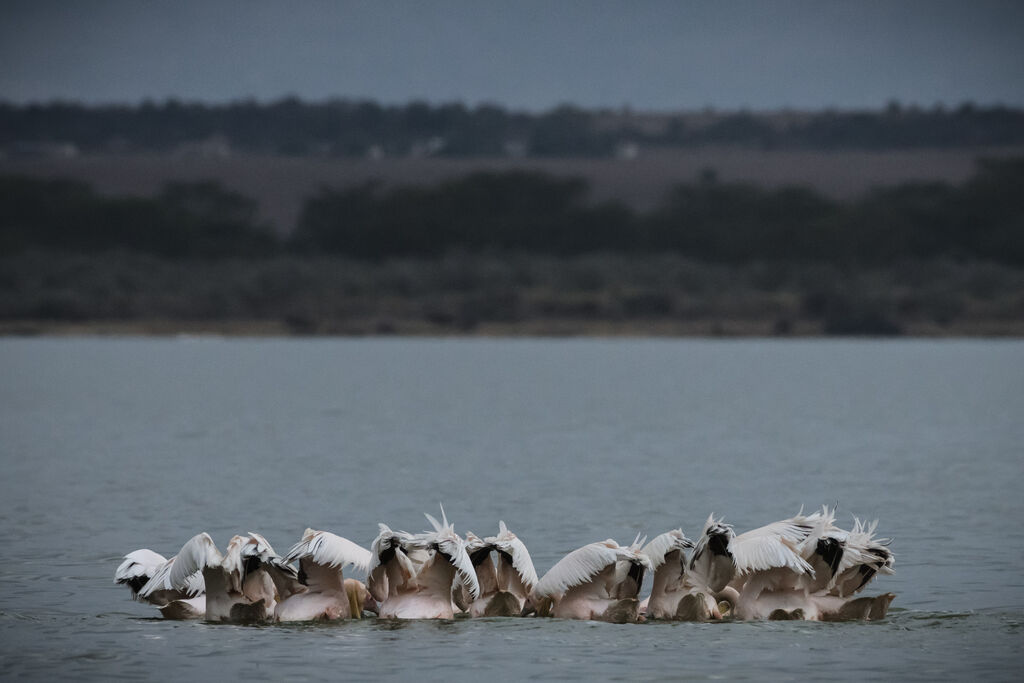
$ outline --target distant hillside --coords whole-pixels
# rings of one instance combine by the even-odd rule
[[[835,199],[805,187],[745,184],[708,170],[668,189],[661,200],[644,209],[590,195],[588,177],[540,172],[526,166],[487,170],[478,161],[445,159],[403,160],[399,168],[445,168],[447,178],[351,182],[318,189],[306,178],[294,186],[307,188],[294,231],[275,233],[261,216],[256,197],[211,180],[167,182],[147,196],[96,191],[88,181],[0,172],[0,334],[53,332],[311,334],[354,334],[1009,335],[1024,336],[1024,157],[984,159],[962,182],[898,182],[851,199]],[[385,162],[292,159],[264,156],[207,162],[272,186],[309,168],[370,167]],[[85,180],[98,157],[20,164],[40,170],[75,169]],[[579,167],[636,177],[642,161],[599,160]],[[141,157],[103,156],[103,164],[127,177]],[[164,173],[181,170],[170,154],[144,157]],[[264,177],[272,159],[279,174]],[[867,153],[843,152],[840,160]],[[871,153],[885,159],[900,152]]]

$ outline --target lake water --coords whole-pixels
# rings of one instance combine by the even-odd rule
[[[718,678],[851,679],[1017,678],[1024,660],[1024,343],[1019,341],[413,340],[140,339],[0,339],[0,548],[0,678],[234,679],[507,678],[612,679]],[[853,514],[880,520],[879,533],[893,538],[897,574],[876,579],[869,593],[897,593],[889,619],[875,623],[611,624],[534,619],[243,627],[164,621],[111,580],[123,553],[145,546],[169,556],[197,531],[208,530],[221,546],[236,532],[260,531],[283,552],[310,526],[331,530],[368,546],[379,522],[418,532],[442,501],[458,532],[494,533],[501,518],[527,543],[540,575],[572,548],[611,536],[621,542],[679,527],[694,537],[712,510],[743,530],[825,504],[838,504],[841,524]]]

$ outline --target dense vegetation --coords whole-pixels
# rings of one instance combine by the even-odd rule
[[[312,104],[291,98],[265,104],[247,101],[216,105],[170,101],[137,105],[86,106],[72,103],[21,105],[0,104],[0,148],[13,154],[30,153],[41,144],[70,144],[85,152],[167,151],[191,142],[219,139],[233,150],[286,155],[362,156],[367,154],[473,156],[517,155],[544,156],[609,156],[630,145],[663,146],[737,145],[761,148],[874,149],[1024,145],[1024,110],[1001,107],[978,107],[968,103],[955,109],[902,107],[895,103],[880,111],[777,115],[762,115],[746,112],[655,115],[583,110],[569,105],[538,114],[511,111],[490,104],[471,108],[459,103],[437,105],[415,102],[402,106],[383,106],[375,102],[338,100]]]
[[[256,202],[210,182],[168,184],[156,198],[106,197],[77,182],[0,176],[0,248],[9,253],[32,248],[87,252],[126,249],[172,258],[262,257],[289,252],[378,260],[393,257],[435,258],[455,249],[476,253],[512,251],[568,256],[597,252],[674,253],[698,262],[741,264],[768,261],[831,263],[843,266],[884,266],[908,259],[950,258],[992,261],[1020,267],[1024,262],[1024,159],[982,161],[975,176],[961,186],[911,183],[878,190],[854,202],[837,202],[804,188],[769,190],[743,184],[717,182],[712,176],[676,188],[665,203],[650,212],[637,212],[621,204],[590,204],[585,181],[523,171],[475,173],[430,187],[385,187],[372,183],[338,190],[324,189],[308,199],[296,231],[284,240],[256,221]]]
[[[213,182],[169,183],[156,198],[108,197],[97,194],[86,184],[65,180],[39,180],[13,176],[0,176],[0,250],[8,252],[37,248],[76,252],[92,252],[114,249],[124,249],[177,258],[269,255],[280,248],[280,243],[267,227],[255,223],[256,204],[253,200],[226,190]]]

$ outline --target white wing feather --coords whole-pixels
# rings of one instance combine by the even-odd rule
[[[115,572],[114,582],[120,584],[130,583],[134,579],[146,578],[148,580],[168,561],[165,557],[149,549],[140,549],[124,555],[124,561],[120,564]]]
[[[242,546],[240,553],[241,557],[258,559],[261,563],[272,564],[276,560],[280,560],[280,557],[266,539],[260,534],[253,532],[248,532],[248,538]]]
[[[464,541],[452,532],[453,538],[439,538],[437,542],[440,552],[447,556],[449,560],[456,570],[458,582],[467,589],[472,599],[477,599],[480,594],[479,582],[471,560],[465,549]]]
[[[413,537],[410,544],[423,549],[435,544],[439,551],[446,556],[456,571],[457,575],[454,583],[460,585],[466,589],[473,600],[477,599],[481,593],[475,570],[467,552],[465,541],[455,533],[453,524],[448,521],[442,504],[441,508],[442,518],[441,522],[426,512],[425,516],[433,528],[433,532],[426,532]]]
[[[291,548],[284,558],[284,562],[293,562],[298,560],[307,559],[318,565],[334,568],[342,568],[350,564],[363,573],[368,571],[373,556],[370,551],[347,539],[326,531],[319,531],[311,529],[306,529],[302,540]]]
[[[666,555],[676,550],[684,551],[693,548],[694,544],[683,533],[680,528],[661,534],[650,541],[640,552],[649,558],[652,570],[657,570],[665,561]]]
[[[493,543],[493,538],[482,539],[472,532],[467,531],[465,537],[465,545],[467,552],[472,553],[488,548]]]
[[[736,572],[736,566],[731,550],[735,537],[732,525],[723,524],[722,517],[716,520],[712,513],[707,520],[691,554],[687,572],[688,579],[694,586],[714,593],[721,590],[733,580]]]
[[[490,537],[484,540],[493,544],[501,551],[511,556],[513,568],[519,576],[521,581],[528,592],[536,586],[539,580],[531,557],[524,543],[513,533],[509,531],[503,521],[499,521],[499,534],[494,537]]]
[[[708,552],[708,547],[712,538],[716,537],[723,538],[727,549],[730,547],[735,538],[735,534],[732,525],[723,523],[723,518],[714,519],[713,512],[706,521],[695,545],[693,554],[690,562],[691,568],[697,559]]]
[[[845,536],[844,553],[839,565],[827,588],[831,592],[842,595],[856,593],[862,590],[874,577],[876,573],[893,574],[894,555],[887,547],[891,540],[874,538],[877,521],[867,524],[854,517],[854,529]]]
[[[393,531],[386,524],[378,523],[379,533],[372,543],[370,553],[371,557],[367,567],[368,584],[381,580],[384,574],[375,570],[381,567],[381,554],[393,547],[402,549],[413,539],[412,535],[402,531]],[[404,573],[411,577],[415,572],[412,563],[405,553],[398,551],[395,555],[397,561],[402,565]]]
[[[280,582],[297,581],[297,570],[291,565],[289,561],[277,554],[266,538],[256,532],[249,532],[248,537],[241,548],[240,556],[244,559],[257,559],[264,569],[271,571],[276,584]],[[281,587],[285,586],[282,582]]]
[[[781,536],[773,535],[757,535],[743,538],[743,533],[732,542],[731,549],[738,574],[742,575],[757,571],[762,571],[779,568],[787,568],[799,573],[813,573],[811,566],[801,557],[793,543]]]
[[[202,532],[186,542],[177,555],[166,562],[162,568],[139,591],[140,596],[146,597],[158,590],[179,590],[189,592],[196,590],[195,574],[199,574],[199,580],[202,580],[201,571],[208,566],[217,566],[224,560],[223,556],[217,548],[208,533]]]
[[[819,522],[817,518],[798,516],[791,519],[774,522],[736,536],[736,540],[740,541],[750,537],[764,537],[773,536],[781,538],[795,545],[802,543],[807,539]]]
[[[380,565],[380,556],[383,551],[391,547],[391,541],[395,534],[386,524],[378,523],[378,534],[371,544],[371,559],[367,569],[368,574]]]
[[[618,561],[623,554],[622,549],[611,539],[601,542],[591,543],[569,553],[551,568],[536,584],[535,592],[539,597],[560,595],[571,588],[589,582],[604,569]]]
[[[892,539],[887,538],[879,539],[874,538],[878,522],[874,521],[869,524],[862,522],[859,518],[854,518],[855,523],[853,529],[849,534],[846,541],[847,547],[851,547],[858,552],[862,563],[872,563],[880,573],[891,574],[894,561],[894,554],[887,548]]]
[[[763,571],[779,568],[787,568],[801,574],[808,573],[813,574],[813,570],[809,563],[801,557],[799,546],[806,540],[816,526],[813,522],[807,522],[805,517],[799,515],[791,519],[772,523],[736,536],[731,542],[730,547],[738,573],[742,575],[757,571]]]

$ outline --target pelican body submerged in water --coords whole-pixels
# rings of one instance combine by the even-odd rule
[[[540,612],[547,612],[550,603],[550,615],[559,618],[598,620],[620,623],[639,621],[639,593],[645,572],[651,568],[650,560],[639,550],[640,538],[630,546],[624,548],[611,539],[589,544],[571,552],[563,558],[540,579],[534,591]]]
[[[301,541],[294,546],[284,558],[285,563],[299,562],[298,580],[305,588],[284,598],[276,607],[274,616],[277,621],[303,621],[360,618],[363,610],[376,611],[376,605],[365,586],[361,582],[343,577],[343,568],[350,565],[366,573],[372,558],[370,551],[347,539],[329,532],[307,529]]]

